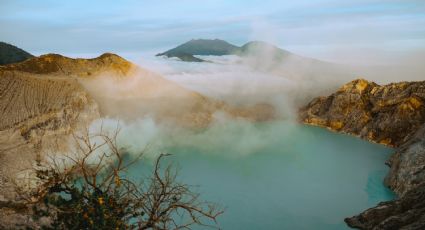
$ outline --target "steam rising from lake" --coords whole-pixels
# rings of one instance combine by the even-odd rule
[[[92,129],[99,128],[101,123],[105,127],[113,128],[120,124],[123,145],[130,146],[136,150],[142,150],[149,143],[156,156],[160,151],[161,147],[173,145],[180,143],[198,145],[204,148],[219,148],[223,146],[234,150],[234,155],[246,155],[268,144],[263,140],[271,140],[276,132],[289,132],[285,130],[274,130],[272,125],[268,131],[259,134],[255,124],[245,120],[232,118],[221,111],[215,111],[213,122],[201,132],[183,128],[171,123],[160,123],[156,121],[155,114],[139,115],[139,108],[144,108],[145,91],[153,91],[157,89],[164,92],[157,97],[164,101],[176,99],[172,96],[178,97],[177,92],[172,91],[172,87],[165,87],[166,91],[160,88],[161,84],[168,84],[161,77],[169,80],[184,88],[197,92],[208,97],[224,101],[233,106],[248,106],[260,103],[270,104],[276,108],[278,115],[278,119],[284,120],[289,124],[296,122],[296,110],[314,96],[333,91],[348,79],[331,80],[330,76],[340,76],[338,72],[333,72],[326,69],[316,74],[314,78],[308,70],[302,69],[308,67],[298,57],[285,59],[285,63],[277,65],[268,59],[243,58],[232,55],[226,56],[201,56],[209,62],[191,63],[158,57],[143,60],[139,65],[143,67],[147,67],[160,75],[149,72],[138,73],[133,80],[119,79],[119,83],[105,78],[86,85],[96,99],[100,94],[101,105],[109,110],[116,111],[115,116],[94,123]],[[179,104],[161,102],[160,106],[179,110]],[[153,90],[146,90],[155,80],[155,76],[159,79]],[[115,98],[125,98],[119,103],[111,103]],[[131,119],[125,119],[131,111]],[[149,94],[149,99],[156,96]],[[171,135],[180,138],[170,138]]]
[[[158,122],[154,113],[146,113],[153,105],[155,110],[162,111],[175,110],[175,117],[185,110],[184,101],[180,99],[180,95],[187,95],[182,88],[190,90],[215,99],[222,100],[233,106],[248,106],[258,103],[267,103],[276,108],[279,120],[283,120],[289,124],[296,124],[297,110],[316,96],[331,94],[343,84],[356,78],[356,73],[346,66],[339,66],[293,55],[286,57],[284,61],[277,62],[268,56],[274,56],[273,50],[265,50],[255,56],[247,57],[242,57],[234,55],[220,56],[198,56],[208,62],[195,63],[181,61],[176,58],[167,58],[150,56],[139,60],[137,64],[150,71],[141,71],[132,78],[115,80],[106,77],[85,85],[94,96],[113,116],[93,123],[92,130],[96,130],[102,124],[106,127],[117,127],[118,122],[121,127],[122,144],[141,152],[150,143],[153,156],[159,154],[160,150],[179,143],[192,143],[202,147],[217,148],[221,145],[227,148],[235,148],[234,155],[246,155],[267,144],[267,140],[272,139],[275,132],[284,133],[288,130],[273,130],[273,127],[263,133],[258,133],[254,124],[244,120],[231,118],[221,111],[216,111],[213,117],[213,122],[201,132],[183,128],[171,122],[165,123]],[[177,91],[173,83],[178,86]],[[169,138],[173,136],[178,138]]]
[[[243,106],[259,103],[269,103],[277,108],[279,115],[276,120],[262,123],[253,123],[243,119],[233,118],[221,111],[216,111],[213,116],[213,120],[207,127],[200,129],[190,129],[168,122],[157,122],[154,114],[142,115],[137,113],[137,108],[144,104],[137,96],[143,94],[143,75],[136,76],[135,82],[125,83],[123,93],[133,92],[127,105],[136,108],[132,119],[120,119],[120,114],[127,114],[129,110],[122,111],[121,103],[109,105],[118,112],[110,118],[94,121],[90,131],[97,131],[101,127],[112,132],[118,125],[121,130],[118,136],[118,144],[134,154],[144,152],[145,160],[129,171],[130,176],[137,178],[150,172],[153,159],[163,152],[174,154],[165,161],[181,167],[179,180],[192,185],[200,185],[201,198],[218,203],[226,207],[226,211],[219,221],[221,227],[227,229],[238,227],[242,229],[346,229],[343,218],[357,213],[381,201],[393,198],[393,194],[381,184],[388,169],[384,164],[391,150],[387,148],[351,137],[332,133],[318,128],[304,126],[296,122],[296,109],[315,96],[334,91],[343,83],[353,79],[333,78],[339,76],[336,72],[332,75],[322,74],[333,72],[325,70],[314,78],[308,71],[298,70],[295,64],[285,72],[285,64],[274,69],[255,60],[244,59],[235,56],[201,57],[211,62],[201,63],[189,63],[162,58],[144,59],[140,66],[147,66],[167,79],[183,87],[213,98],[223,100],[232,105]],[[111,96],[120,96],[120,90],[115,89],[105,92]],[[92,93],[103,92],[99,84],[93,84],[101,90],[95,91],[89,87]],[[162,105],[179,107],[174,103],[166,103]],[[108,84],[108,86],[120,87],[120,84]],[[171,90],[165,99],[173,95]]]
[[[267,144],[276,132],[283,133],[290,132],[286,130],[275,130],[271,125],[269,130],[259,133],[255,125],[245,120],[232,118],[220,111],[216,111],[211,124],[202,131],[183,128],[172,122],[165,123],[157,121],[155,113],[142,113],[150,110],[154,104],[156,110],[174,110],[176,118],[185,110],[184,103],[177,95],[187,95],[180,90],[184,88],[218,100],[222,100],[233,106],[247,106],[259,103],[267,103],[275,107],[278,113],[278,120],[282,120],[289,124],[296,124],[297,110],[308,103],[312,98],[323,95],[327,95],[338,89],[341,85],[358,77],[364,77],[368,79],[367,75],[357,75],[360,71],[354,71],[352,67],[335,65],[293,55],[286,57],[284,61],[278,62],[271,58],[274,54],[275,50],[264,50],[255,56],[243,57],[234,55],[220,56],[198,56],[208,62],[197,63],[181,61],[176,58],[165,58],[152,55],[138,59],[137,65],[149,70],[140,72],[133,79],[120,79],[116,81],[105,79],[96,81],[88,87],[95,97],[102,95],[101,99],[103,107],[113,112],[109,119],[94,122],[92,127],[94,131],[102,122],[107,127],[116,127],[118,122],[121,127],[122,144],[133,148],[134,152],[143,150],[149,144],[151,149],[150,154],[156,156],[164,149],[171,145],[186,144],[191,143],[202,148],[219,148],[223,145],[230,149],[234,149],[233,154],[238,156],[249,154]],[[374,79],[382,82],[389,81],[381,71]],[[179,91],[170,86],[170,82],[178,86]],[[147,102],[146,98],[160,98]],[[124,99],[117,102],[116,98]]]

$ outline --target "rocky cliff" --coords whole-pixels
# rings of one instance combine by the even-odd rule
[[[424,105],[425,95],[425,82],[406,82],[394,83],[382,86],[365,80],[359,79],[346,84],[333,94],[329,96],[316,98],[299,111],[300,121],[309,124],[325,127],[335,131],[355,135],[367,140],[395,147],[396,151],[387,163],[390,167],[390,171],[385,180],[385,184],[391,188],[400,198],[394,201],[380,203],[377,207],[368,210],[357,216],[346,219],[347,224],[352,227],[363,229],[425,229],[425,223],[425,109]]]
[[[425,98],[425,82],[409,82],[395,83],[383,86],[380,86],[375,83],[361,79],[350,82],[342,87],[335,93],[327,97],[320,97],[315,99],[300,111],[300,117],[302,121],[309,124],[323,126],[338,131],[356,135],[366,139],[391,146],[399,146],[411,138],[419,128],[425,121],[425,108],[423,105]]]

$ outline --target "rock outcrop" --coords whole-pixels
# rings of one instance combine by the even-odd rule
[[[425,108],[424,104],[425,96],[425,82],[401,82],[381,86],[363,79],[359,79],[346,84],[335,93],[327,97],[319,97],[310,102],[307,106],[301,109],[299,115],[303,123],[320,126],[339,132],[355,135],[367,140],[390,146],[396,147],[396,151],[387,162],[390,167],[390,171],[385,180],[385,184],[389,187],[400,197],[396,200],[381,203],[376,207],[368,210],[359,215],[346,219],[347,224],[352,227],[363,229],[425,229],[425,204],[424,200],[425,188]]]
[[[375,83],[360,79],[346,84],[335,93],[327,97],[320,97],[315,99],[300,111],[300,118],[304,123],[326,127],[333,130],[347,133],[359,136],[362,138],[387,145],[397,147],[404,143],[411,138],[425,121],[425,109],[424,105],[425,95],[425,82],[408,82],[394,83],[384,86],[380,86]]]

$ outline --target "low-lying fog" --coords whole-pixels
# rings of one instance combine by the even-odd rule
[[[134,55],[133,60],[145,70],[138,72],[134,78],[116,80],[108,78],[102,78],[86,85],[105,110],[112,111],[112,116],[103,121],[114,124],[119,122],[123,127],[122,134],[133,148],[143,149],[143,145],[163,139],[163,135],[176,135],[176,133],[189,133],[193,131],[176,126],[172,123],[158,123],[156,119],[157,111],[163,111],[176,117],[183,116],[188,102],[187,98],[191,96],[193,91],[209,97],[224,101],[233,106],[248,106],[258,103],[265,103],[273,105],[277,112],[280,119],[296,123],[297,111],[300,107],[306,105],[312,98],[329,94],[333,92],[343,84],[360,77],[382,83],[393,81],[385,75],[385,71],[380,69],[372,75],[370,70],[356,70],[352,67],[333,64],[296,56],[287,58],[282,62],[277,62],[269,57],[271,53],[263,53],[255,57],[246,58],[233,55],[221,56],[201,56],[209,62],[184,62],[174,58],[157,57],[150,55],[141,57]],[[253,139],[243,135],[255,135],[255,124],[243,120],[246,125],[239,125],[235,141],[228,141],[237,145],[249,144],[246,149],[256,149],[251,145],[259,141],[244,141]],[[214,130],[215,124],[232,123],[236,120],[219,111],[215,111],[212,122],[207,130]],[[224,139],[215,136],[208,139],[215,141]]]
[[[198,186],[202,199],[217,202],[226,207],[226,211],[218,221],[223,229],[231,229],[237,226],[242,229],[345,229],[344,217],[353,215],[382,201],[393,198],[392,193],[385,188],[382,182],[388,168],[383,164],[392,150],[387,148],[351,137],[332,133],[325,130],[301,125],[296,122],[297,109],[316,96],[331,93],[343,84],[355,78],[353,73],[341,74],[340,68],[315,73],[303,62],[294,61],[291,65],[274,66],[268,60],[251,60],[233,56],[211,57],[201,57],[211,62],[191,63],[158,57],[140,60],[139,65],[159,74],[141,71],[133,78],[121,80],[106,78],[87,83],[86,86],[96,99],[101,100],[101,106],[108,106],[109,111],[115,111],[113,116],[93,122],[90,130],[95,131],[101,127],[112,132],[118,125],[121,129],[118,139],[119,147],[126,147],[130,153],[145,152],[145,160],[129,171],[130,176],[139,177],[151,169],[151,159],[164,152],[173,154],[166,161],[180,167],[180,179],[185,183]],[[223,100],[234,106],[245,106],[257,103],[267,103],[276,107],[279,116],[276,120],[259,123],[232,117],[220,111],[214,111],[212,123],[201,129],[190,129],[171,122],[158,122],[156,113],[143,113],[154,105],[177,111],[174,116],[183,116],[187,96],[194,96],[184,89],[192,90],[209,97]],[[146,108],[146,102],[153,98],[159,98]],[[314,67],[316,72],[321,69]]]

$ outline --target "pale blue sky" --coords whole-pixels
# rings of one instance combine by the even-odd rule
[[[379,62],[391,61],[393,57],[416,56],[425,57],[425,0],[300,0],[296,1],[290,0],[174,0],[132,0],[116,1],[98,0],[94,1],[84,0],[63,1],[53,0],[0,0],[0,40],[14,44],[36,54],[53,52],[71,55],[96,54],[108,51],[119,53],[139,53],[154,52],[169,48],[193,38],[220,38],[239,45],[251,40],[264,40],[272,42],[284,48],[300,54],[328,60],[344,62]]]

